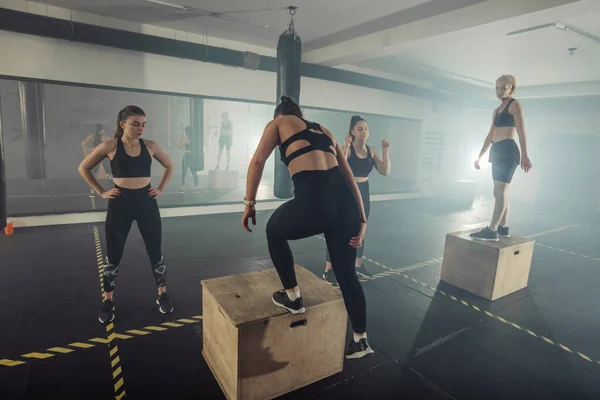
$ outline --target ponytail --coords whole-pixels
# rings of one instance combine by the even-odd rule
[[[114,137],[119,139],[123,137],[124,131],[121,125],[121,122],[126,122],[129,117],[134,116],[145,116],[144,111],[138,107],[133,105],[129,105],[122,109],[118,114],[117,122]]]
[[[124,131],[120,124],[121,120],[119,118],[117,121],[117,126],[115,131],[114,138],[120,138],[123,136],[124,132]]]
[[[355,137],[352,133],[353,130],[358,122],[363,121],[367,122],[366,121],[366,120],[359,115],[353,115],[351,119],[349,128],[348,135],[352,137],[352,142],[354,142],[355,138]]]

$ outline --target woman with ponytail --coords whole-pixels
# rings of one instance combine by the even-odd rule
[[[364,294],[354,267],[356,249],[360,247],[366,230],[367,221],[360,192],[342,150],[330,131],[317,123],[306,121],[299,106],[288,97],[282,97],[281,102],[276,108],[273,119],[266,127],[248,169],[246,195],[244,202],[246,207],[242,219],[242,225],[246,231],[251,232],[248,223],[250,219],[256,224],[255,200],[265,164],[275,147],[279,147],[282,161],[286,164],[294,184],[294,198],[278,208],[267,222],[266,233],[271,258],[284,287],[272,295],[272,302],[296,315],[305,312],[303,301],[296,278],[293,257],[288,241],[305,238],[319,234],[324,234],[332,259],[332,267],[337,277],[354,333],[354,339],[350,343],[346,352],[346,358],[359,358],[373,353],[367,340],[366,327],[366,306]]]
[[[93,152],[85,158],[79,167],[79,172],[86,182],[103,198],[108,199],[108,207],[105,225],[107,255],[103,273],[104,298],[98,320],[104,324],[110,323],[114,318],[113,296],[121,259],[126,241],[132,222],[136,221],[145,244],[158,290],[157,303],[162,314],[174,311],[166,291],[166,269],[161,248],[162,234],[161,217],[156,199],[162,193],[173,173],[173,165],[169,157],[154,141],[142,139],[146,124],[145,112],[137,106],[128,106],[119,112],[114,137],[95,148]],[[115,187],[106,191],[97,181],[91,171],[107,157],[110,161]],[[156,188],[151,187],[151,168],[152,158],[156,159],[165,169],[160,182]]]
[[[351,118],[348,136],[346,136],[342,150],[344,156],[347,160],[359,189],[367,218],[369,217],[370,211],[370,190],[368,177],[374,167],[380,174],[385,176],[389,175],[391,165],[389,157],[389,153],[390,143],[385,139],[382,140],[382,157],[380,157],[374,147],[366,145],[367,140],[369,136],[369,126],[365,119],[358,115],[356,115]],[[365,267],[362,261],[364,249],[364,239],[362,244],[357,250],[355,264],[357,273],[364,277],[372,277],[372,273]],[[332,285],[337,286],[337,281],[332,266],[329,251],[326,251],[326,265],[323,279]]]

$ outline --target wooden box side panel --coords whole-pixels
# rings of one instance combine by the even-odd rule
[[[498,270],[492,300],[502,297],[527,287],[534,247],[534,242],[532,241],[501,250],[498,265]]]
[[[492,247],[483,246],[475,242],[448,234],[446,240],[442,264],[442,268],[441,279],[446,282],[487,299],[491,299],[495,283],[497,266],[499,255],[499,250]]]
[[[240,372],[239,379],[241,399],[269,399],[277,397],[340,372],[343,368],[347,325],[347,314],[343,300],[336,300],[307,310],[304,314],[297,315],[287,314],[240,327]]]
[[[215,298],[208,289],[204,287],[202,296],[203,306],[203,355],[226,397],[231,400],[239,398],[238,388],[238,342],[239,332],[222,313]]]

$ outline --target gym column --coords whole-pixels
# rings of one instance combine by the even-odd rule
[[[26,174],[29,179],[44,179],[46,176],[46,147],[45,124],[44,89],[44,84],[36,82],[19,82],[19,89],[21,105],[21,111],[24,147]]]
[[[300,76],[301,58],[301,41],[294,28],[293,16],[295,12],[295,7],[291,7],[289,12],[292,16],[292,20],[288,28],[279,38],[277,49],[277,91],[276,104],[279,104],[281,97],[285,96],[289,97],[299,104],[300,88],[301,74]],[[278,150],[278,157],[275,157],[274,180],[274,196],[281,199],[289,198],[293,197],[293,184],[288,169],[281,160],[280,150]]]

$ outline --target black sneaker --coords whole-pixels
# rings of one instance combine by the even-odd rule
[[[99,319],[100,323],[105,324],[107,324],[113,321],[115,317],[114,312],[115,308],[114,304],[112,300],[104,300],[101,306],[101,310],[99,315]]]
[[[507,238],[510,237],[510,229],[507,225],[506,227],[499,225],[498,228],[498,235],[501,237]]]
[[[337,280],[333,271],[333,269],[328,269],[330,270],[325,271],[322,276],[324,280],[333,286],[338,286],[338,284]]]
[[[351,340],[351,341],[346,352],[346,359],[356,359],[361,358],[374,353],[365,337],[357,342],[355,340]]]
[[[156,302],[159,306],[159,311],[163,314],[171,313],[174,309],[170,301],[168,294],[165,292],[158,296]]]
[[[273,303],[278,306],[287,309],[290,313],[295,314],[300,314],[305,312],[305,309],[303,305],[303,301],[302,297],[299,298],[293,301],[289,298],[285,290],[283,289],[274,293],[272,297]]]
[[[364,265],[365,264],[361,264],[361,266],[357,267],[356,270],[357,274],[364,277],[368,278],[372,278],[373,276],[373,274],[369,271],[368,271]]]
[[[488,226],[478,232],[470,234],[471,238],[482,241],[498,241],[499,237],[498,232],[493,230]]]

